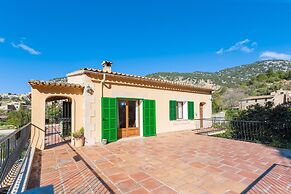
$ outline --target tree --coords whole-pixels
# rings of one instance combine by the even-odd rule
[[[222,105],[223,108],[226,109],[235,107],[239,106],[239,101],[243,98],[247,96],[245,93],[245,90],[242,88],[233,88],[226,90],[221,97]]]
[[[260,74],[255,78],[259,81],[264,81],[268,79],[267,75],[263,74]]]
[[[222,111],[223,109],[221,97],[223,94],[224,93],[225,93],[227,89],[226,87],[223,87],[213,93],[212,98],[212,107],[213,113],[216,113]]]
[[[266,72],[266,76],[270,78],[270,77],[274,77],[275,75],[275,74],[272,68],[268,69]]]
[[[30,122],[30,111],[26,109],[21,108],[17,111],[13,111],[8,113],[7,124],[12,125],[13,125],[17,128],[18,128],[25,125],[26,124]]]
[[[46,121],[49,123],[56,123],[60,122],[59,120],[62,116],[62,106],[60,104],[54,103],[46,107],[46,116],[48,120]]]

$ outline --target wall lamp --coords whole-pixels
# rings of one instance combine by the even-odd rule
[[[87,87],[86,85],[86,89],[87,93],[91,94],[91,96],[94,92],[95,91],[91,88],[92,87],[88,85]]]

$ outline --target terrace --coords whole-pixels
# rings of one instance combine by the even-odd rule
[[[263,130],[271,128],[273,129],[288,130],[282,134],[289,134],[290,124],[279,125],[270,123],[251,121],[226,121],[219,119],[195,119],[195,130],[188,130],[177,132],[162,133],[152,137],[139,137],[127,138],[105,145],[99,144],[77,148],[71,145],[71,140],[60,132],[60,125],[47,123],[44,131],[33,124],[28,124],[0,140],[0,164],[1,176],[0,193],[17,193],[36,188],[38,192],[43,192],[38,189],[51,189],[51,193],[168,193],[291,193],[291,187],[291,150],[274,148],[269,146],[244,141],[259,141],[267,143],[267,134]],[[234,140],[208,136],[213,135],[220,136],[228,127],[235,130],[233,136]],[[38,150],[33,146],[33,142],[37,143],[42,140],[45,150]],[[68,123],[63,122],[63,126],[69,126]],[[287,140],[290,136],[284,136]]]
[[[49,185],[53,185],[55,193],[174,193],[291,193],[291,177],[290,168],[291,160],[287,157],[290,151],[277,149],[259,144],[198,135],[193,130],[162,134],[155,137],[128,139],[105,145],[88,146],[81,148],[74,148],[69,144],[65,143],[42,151],[37,151],[34,156],[34,160],[28,186],[30,188]]]

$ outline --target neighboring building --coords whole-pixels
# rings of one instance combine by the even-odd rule
[[[5,104],[0,106],[0,110],[6,111],[7,112],[17,110],[15,106],[12,104]]]
[[[31,105],[27,105],[23,102],[11,102],[7,103],[4,103],[0,105],[0,110],[7,111],[7,112],[12,111],[19,110],[21,107],[25,109],[30,109]]]
[[[271,102],[275,104],[273,105],[276,106],[283,103],[290,102],[291,102],[291,91],[285,90],[279,90],[275,92],[273,92],[269,95],[259,96],[253,96],[245,98],[241,100],[240,101],[240,109],[244,110],[248,108],[250,106],[258,104],[264,106],[267,102]]]
[[[211,118],[212,112],[212,89],[198,87],[191,85],[126,74],[111,71],[111,62],[103,62],[103,70],[87,68],[82,69],[67,75],[67,83],[63,83],[42,81],[29,81],[32,88],[31,98],[32,106],[32,122],[33,126],[38,126],[32,132],[34,136],[39,136],[42,141],[35,142],[36,146],[42,149],[44,148],[44,130],[48,125],[44,122],[50,120],[45,118],[45,103],[49,101],[54,101],[62,97],[67,98],[66,107],[71,103],[71,107],[65,109],[70,110],[70,114],[72,122],[71,127],[71,133],[83,127],[85,132],[86,144],[94,144],[106,139],[110,142],[115,141],[122,138],[136,136],[153,136],[160,133],[182,130],[191,130],[197,128],[197,122],[193,119]]]
[[[27,93],[29,94],[15,94],[7,93],[3,93],[1,94],[0,95],[0,99],[3,98],[1,99],[6,99],[6,100],[8,99],[13,100],[17,99],[22,100],[28,100],[29,102],[29,95],[31,94]]]
[[[7,105],[14,106],[15,110],[19,110],[22,104],[21,102],[11,102]]]

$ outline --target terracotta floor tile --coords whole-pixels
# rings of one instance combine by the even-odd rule
[[[128,193],[129,194],[148,194],[150,193],[143,188],[139,188],[135,190]]]
[[[109,178],[112,182],[117,183],[127,180],[129,180],[129,178],[126,174],[122,173],[118,174],[110,176],[109,177]]]
[[[152,178],[149,178],[145,180],[140,183],[142,185],[148,190],[151,191],[161,186],[162,184],[158,181]]]
[[[254,180],[260,176],[256,174],[248,171],[242,171],[238,173],[238,174],[247,178],[253,179]]]
[[[130,177],[136,181],[139,182],[148,178],[149,178],[149,175],[145,174],[147,173],[141,172],[135,172],[137,173],[130,174]]]
[[[138,187],[137,183],[130,179],[127,180],[119,183],[118,182],[117,186],[121,191],[126,193],[127,192],[133,191],[134,190],[138,188]]]
[[[156,194],[177,194],[177,192],[166,186],[161,186],[163,187],[159,187],[159,188],[152,191],[151,193]]]

